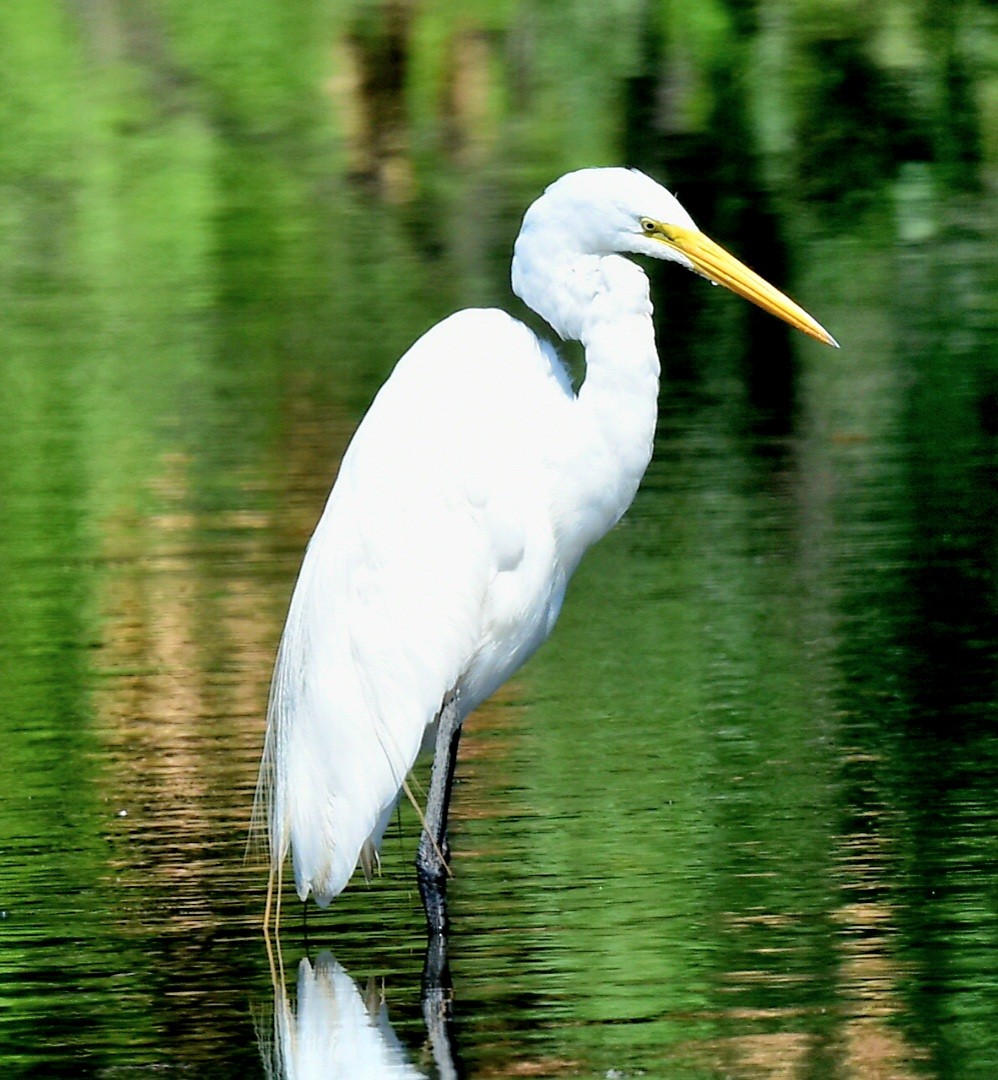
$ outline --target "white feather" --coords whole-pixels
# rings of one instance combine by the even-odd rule
[[[646,276],[617,252],[640,252],[683,262],[682,256],[643,235],[642,214],[693,228],[684,209],[661,186],[631,170],[607,169],[570,174],[555,184],[528,210],[514,251],[513,289],[563,336],[581,339],[586,349],[586,379],[577,395],[553,349],[501,310],[468,310],[431,328],[401,359],[356,432],[303,562],[276,662],[260,788],[269,803],[272,867],[292,851],[298,896],[325,904],[345,886],[361,857],[376,851],[406,775],[425,744],[445,696],[455,691],[462,717],[493,692],[535,651],[553,629],[567,583],[584,551],[615,523],[630,503],[651,454],[659,373]]]

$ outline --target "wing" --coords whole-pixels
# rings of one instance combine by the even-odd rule
[[[465,712],[494,690],[547,636],[564,587],[556,571],[549,509],[558,437],[575,397],[557,357],[521,324],[499,311],[460,312],[431,330],[404,355],[355,434],[307,551],[292,599],[272,684],[261,785],[269,797],[271,860],[279,864],[291,846],[299,895],[326,903],[346,885],[369,838],[376,844],[445,694],[458,688]]]

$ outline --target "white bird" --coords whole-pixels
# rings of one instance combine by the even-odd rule
[[[267,1080],[376,1080],[426,1080],[426,1074],[408,1062],[405,1050],[391,1026],[385,1001],[369,991],[364,998],[355,983],[330,953],[324,949],[313,964],[305,957],[299,963],[297,985],[297,1011],[291,1006],[283,977],[274,978],[274,997],[273,1032],[268,1036],[261,1027],[258,1034]]]
[[[421,749],[436,745],[424,832],[417,864],[431,932],[443,932],[447,807],[461,721],[514,673],[552,632],[568,583],[584,552],[616,523],[631,503],[652,453],[659,380],[648,278],[625,254],[669,260],[726,286],[824,343],[835,340],[801,308],[701,233],[675,196],[635,169],[601,168],[572,172],[553,183],[526,211],[512,260],[512,290],[564,339],[583,342],[586,374],[577,393],[554,348],[508,314],[496,309],[461,310],[430,329],[400,360],[355,433],[302,563],[278,653],[272,686],[258,797],[267,806],[271,869],[264,928],[269,927],[272,891],[290,849],[298,895],[326,906],[348,883],[359,861],[369,875],[402,786]]]

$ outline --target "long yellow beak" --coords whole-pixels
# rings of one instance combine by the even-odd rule
[[[645,236],[659,240],[681,252],[693,265],[697,272],[714,282],[722,285],[816,339],[837,348],[839,344],[820,324],[797,304],[701,232],[673,225],[644,219]]]

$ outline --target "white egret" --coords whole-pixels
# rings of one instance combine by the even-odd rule
[[[283,977],[274,978],[274,1020],[272,1034],[258,1033],[267,1076],[276,1080],[386,1080],[427,1080],[425,1073],[408,1062],[405,1051],[390,1023],[386,1003],[380,995],[373,995],[370,986],[364,997],[349,975],[328,951],[322,950],[313,964],[306,957],[299,962],[297,984],[297,1010],[292,1007]]]
[[[572,172],[550,185],[525,213],[512,260],[512,290],[564,339],[583,342],[586,376],[576,393],[554,348],[505,312],[493,309],[461,310],[429,330],[400,360],[355,433],[303,561],[278,653],[272,685],[259,791],[268,808],[271,870],[264,927],[270,923],[271,897],[290,849],[298,895],[325,905],[346,886],[359,861],[369,875],[403,783],[422,748],[436,748],[417,868],[431,932],[443,932],[447,809],[461,722],[531,656],[553,630],[569,580],[585,550],[607,532],[629,507],[651,456],[660,378],[647,276],[623,254],[670,260],[738,293],[820,341],[835,345],[833,338],[804,310],[700,232],[676,198],[638,170],[603,168]]]

